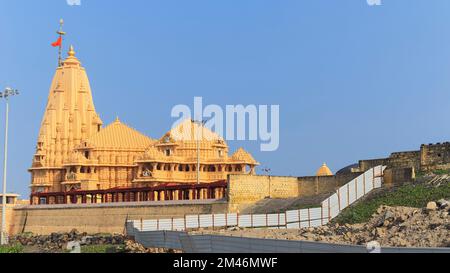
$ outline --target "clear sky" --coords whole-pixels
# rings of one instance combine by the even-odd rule
[[[232,150],[242,145],[276,175],[312,175],[324,161],[334,171],[363,159],[388,156],[390,152],[417,149],[423,143],[450,141],[450,0],[382,0],[382,6],[368,6],[365,0],[294,0],[290,1],[240,0],[162,0],[158,1],[140,0],[81,0],[82,6],[68,6],[65,0],[0,0],[0,88],[10,85],[21,90],[21,95],[11,101],[8,189],[28,197],[30,177],[28,173],[51,81],[57,62],[57,50],[49,45],[56,40],[59,18],[65,18],[67,34],[65,49],[72,43],[89,76],[97,110],[107,125],[118,116],[126,123],[154,138],[159,138],[169,129],[174,120],[169,114],[173,106],[180,103],[192,105],[194,96],[203,96],[205,104],[280,104],[280,148],[275,152],[260,152],[258,142],[230,142]],[[0,133],[4,128],[4,103],[0,103]],[[0,149],[2,155],[3,132]]]

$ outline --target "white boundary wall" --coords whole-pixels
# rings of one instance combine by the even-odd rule
[[[386,166],[377,166],[362,174],[337,190],[337,192],[321,203],[321,207],[297,210],[286,211],[285,213],[269,214],[257,214],[241,215],[236,213],[222,214],[187,215],[183,218],[179,218],[148,220],[139,220],[129,221],[132,226],[139,231],[185,231],[189,229],[210,228],[227,228],[231,227],[254,228],[291,229],[318,227],[326,224],[340,214],[340,212],[375,189],[381,188],[383,181],[383,174]]]
[[[298,241],[250,238],[210,235],[190,235],[186,232],[168,231],[139,231],[135,230],[134,233],[135,240],[147,248],[159,248],[176,249],[181,250],[185,253],[450,253],[450,248],[402,248],[382,247],[376,250],[360,245],[352,245],[334,244],[319,242]]]

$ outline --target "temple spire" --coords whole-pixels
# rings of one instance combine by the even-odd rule
[[[69,56],[74,57],[75,55],[75,53],[73,45],[71,45],[68,53]]]

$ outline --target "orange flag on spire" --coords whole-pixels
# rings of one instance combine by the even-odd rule
[[[57,47],[62,45],[62,37],[59,37],[57,41],[51,44],[53,47]]]

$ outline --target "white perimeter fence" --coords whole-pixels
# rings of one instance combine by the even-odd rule
[[[228,228],[232,227],[251,228],[292,229],[315,227],[325,225],[339,214],[343,210],[373,190],[381,187],[383,182],[383,173],[386,167],[384,166],[377,166],[362,174],[337,190],[337,192],[321,203],[322,207],[287,211],[285,213],[267,214],[257,214],[241,215],[236,213],[222,214],[187,215],[183,218],[160,219],[150,220],[136,220],[128,221],[127,225],[129,231],[136,229],[139,231],[185,231],[190,229],[209,228]]]

